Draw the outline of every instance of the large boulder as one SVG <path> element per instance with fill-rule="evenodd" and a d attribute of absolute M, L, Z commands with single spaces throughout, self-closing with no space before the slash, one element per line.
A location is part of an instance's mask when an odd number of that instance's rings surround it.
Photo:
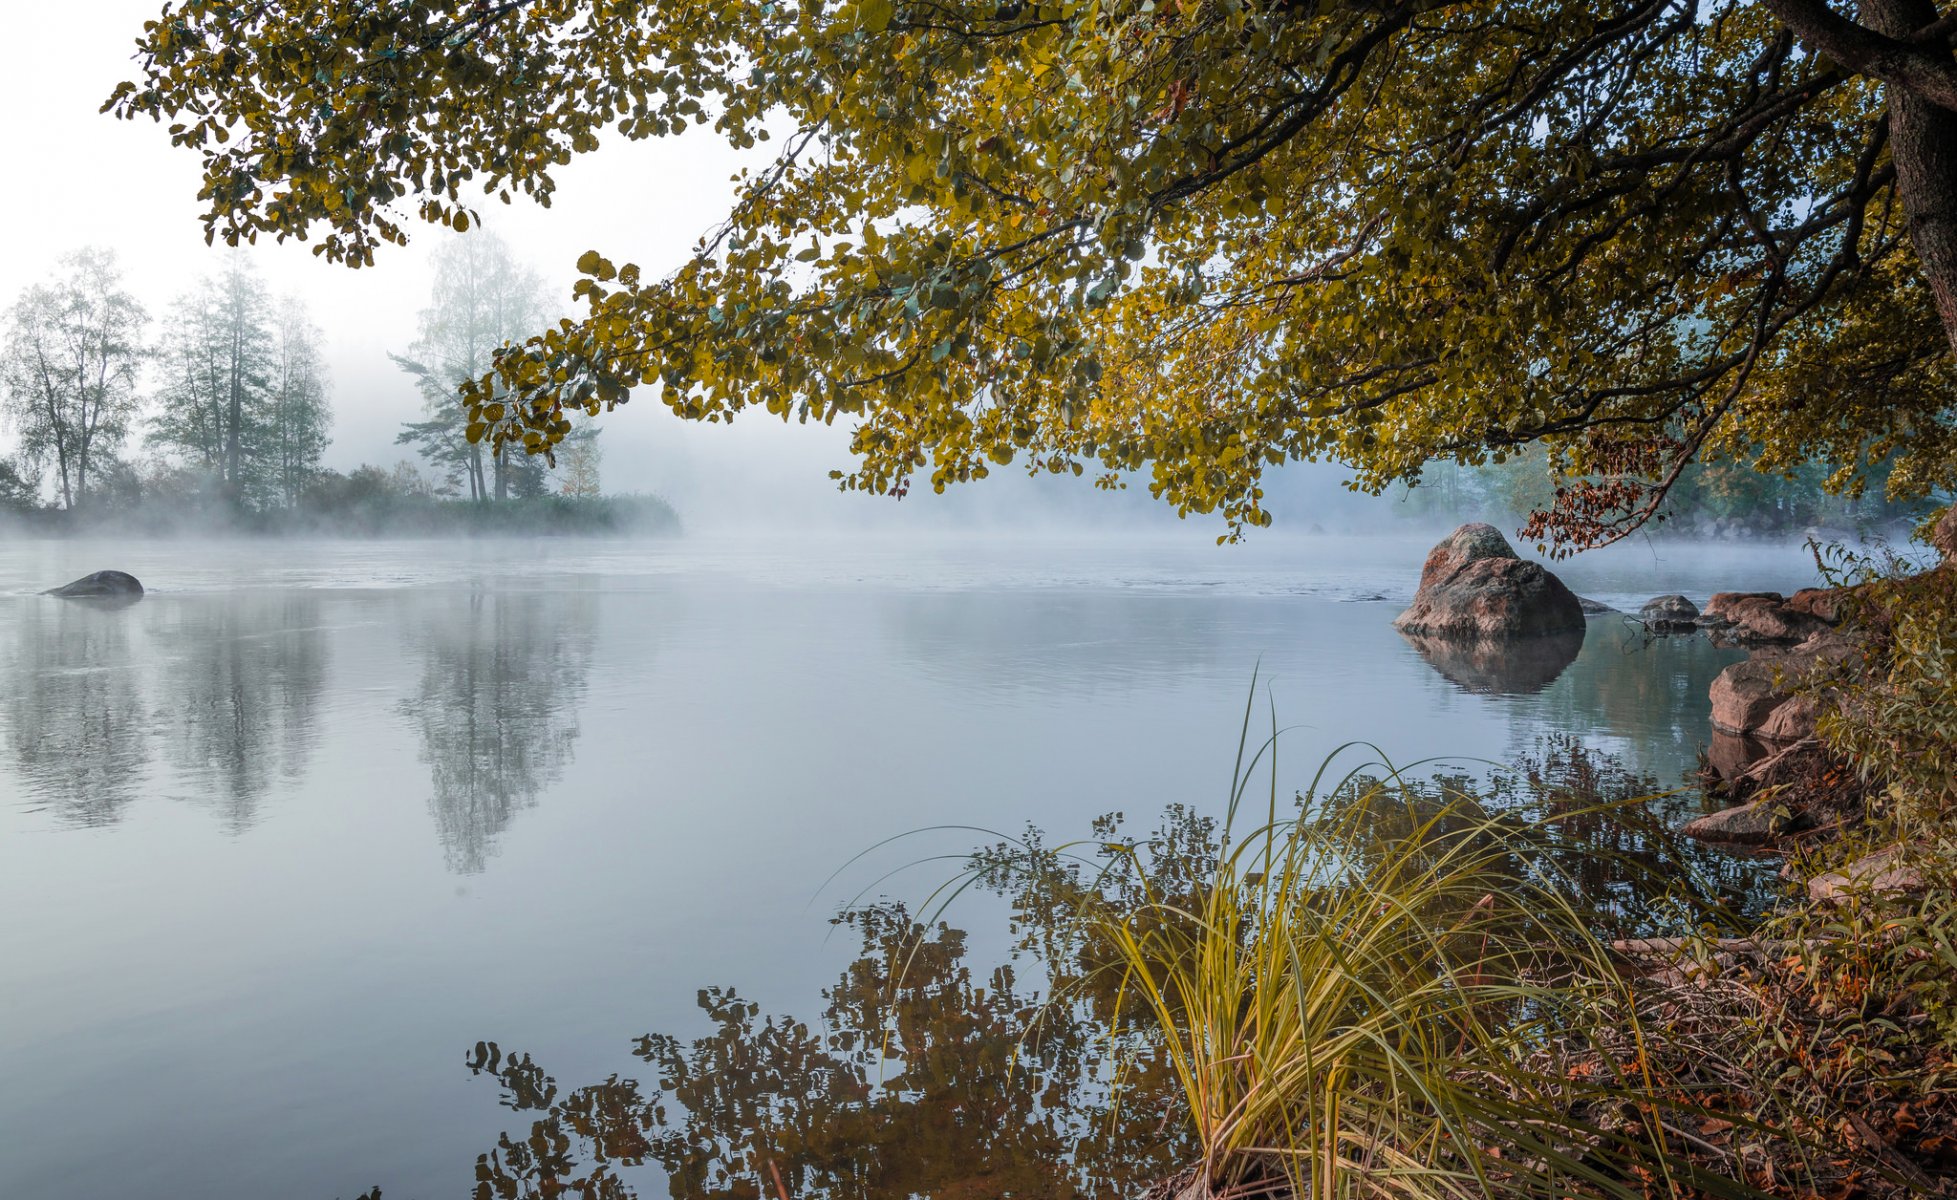
<path fill-rule="evenodd" d="M 1575 594 L 1543 566 L 1520 559 L 1498 529 L 1483 523 L 1470 523 L 1457 529 L 1429 552 L 1413 604 L 1393 622 L 1396 628 L 1410 635 L 1490 641 L 1583 632 L 1586 614 Z"/>
<path fill-rule="evenodd" d="M 1763 736 L 1779 742 L 1799 740 L 1811 733 L 1817 712 L 1808 701 L 1792 702 L 1796 685 L 1817 676 L 1825 679 L 1844 670 L 1865 653 L 1863 642 L 1856 635 L 1826 628 L 1792 647 L 1773 647 L 1756 650 L 1747 659 L 1724 668 L 1709 688 L 1714 729 L 1733 734 Z"/>
<path fill-rule="evenodd" d="M 1775 710 L 1789 698 L 1784 662 L 1779 656 L 1755 656 L 1727 667 L 1716 677 L 1710 688 L 1711 720 L 1715 729 L 1734 735 L 1751 735 L 1757 733 Z"/>
<path fill-rule="evenodd" d="M 1808 695 L 1798 694 L 1791 696 L 1772 710 L 1757 731 L 1759 737 L 1773 743 L 1786 744 L 1803 741 L 1815 734 L 1818 712 L 1814 699 Z"/>
<path fill-rule="evenodd" d="M 95 572 L 57 588 L 49 590 L 43 594 L 68 599 L 132 601 L 141 598 L 144 593 L 143 585 L 133 576 L 114 569 Z"/>

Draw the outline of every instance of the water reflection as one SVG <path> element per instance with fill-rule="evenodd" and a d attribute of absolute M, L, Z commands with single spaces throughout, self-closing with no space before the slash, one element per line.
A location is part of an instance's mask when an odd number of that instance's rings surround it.
<path fill-rule="evenodd" d="M 418 734 L 421 760 L 430 768 L 430 807 L 450 870 L 462 873 L 482 872 L 500 834 L 562 776 L 572 760 L 594 641 L 595 602 L 589 594 L 498 593 L 481 589 L 415 606 L 413 644 L 422 666 L 418 689 L 399 709 Z"/>
<path fill-rule="evenodd" d="M 164 649 L 156 691 L 157 727 L 173 764 L 197 785 L 198 800 L 216 809 L 227 828 L 240 832 L 254 822 L 260 801 L 275 782 L 302 778 L 317 731 L 316 717 L 326 675 L 327 643 L 319 598 L 309 592 L 247 593 L 176 606 L 157 637 Z"/>
<path fill-rule="evenodd" d="M 131 652 L 130 628 L 125 613 L 97 605 L 32 601 L 22 604 L 6 675 L 9 742 L 15 764 L 31 795 L 53 809 L 63 823 L 95 827 L 115 822 L 137 794 L 148 751 L 142 692 Z"/>
<path fill-rule="evenodd" d="M 1496 641 L 1468 640 L 1401 634 L 1436 671 L 1467 692 L 1481 694 L 1531 694 L 1549 687 L 1577 658 L 1586 640 L 1583 630 L 1561 634 Z"/>
<path fill-rule="evenodd" d="M 842 919 L 861 935 L 861 953 L 829 990 L 820 1025 L 767 1015 L 729 990 L 703 989 L 698 1001 L 713 1031 L 690 1041 L 649 1034 L 634 1049 L 657 1083 L 614 1075 L 599 1083 L 566 1091 L 531 1058 L 479 1042 L 467 1061 L 470 1072 L 499 1082 L 506 1107 L 534 1116 L 527 1132 L 502 1134 L 475 1162 L 475 1197 L 514 1200 L 570 1195 L 622 1200 L 662 1176 L 673 1200 L 1007 1196 L 1045 1198 L 1135 1195 L 1190 1156 L 1190 1148 L 1167 1118 L 1167 1075 L 1159 1062 L 1144 1057 L 1127 1077 L 1120 1105 L 1112 1104 L 1110 1050 L 1086 1006 L 1044 1006 L 1008 965 L 980 974 L 967 959 L 964 932 L 942 924 L 925 930 L 896 905 L 858 911 Z"/>
<path fill-rule="evenodd" d="M 1015 954 L 995 968 L 970 960 L 964 933 L 943 923 L 925 928 L 898 905 L 873 906 L 839 918 L 860 936 L 859 954 L 823 994 L 820 1022 L 768 1015 L 733 991 L 708 987 L 697 998 L 712 1031 L 690 1040 L 655 1033 L 635 1043 L 645 1080 L 621 1073 L 569 1090 L 529 1055 L 479 1041 L 465 1059 L 470 1074 L 498 1082 L 503 1105 L 528 1118 L 528 1128 L 502 1132 L 474 1162 L 475 1196 L 483 1200 L 534 1200 L 567 1195 L 623 1200 L 663 1187 L 672 1200 L 867 1200 L 888 1197 L 1135 1197 L 1195 1158 L 1165 1057 L 1131 1013 L 1118 1040 L 1107 1035 L 1122 999 L 1105 943 L 1077 920 L 1090 891 L 1120 911 L 1147 895 L 1194 910 L 1219 853 L 1219 825 L 1191 808 L 1173 805 L 1133 858 L 1094 864 L 1054 851 L 1040 830 L 978 853 L 975 880 L 1009 902 Z M 1414 835 L 1443 838 L 1454 817 L 1426 823 L 1470 786 L 1498 811 L 1565 820 L 1538 830 L 1520 870 L 1553 874 L 1596 902 L 1601 933 L 1624 935 L 1674 931 L 1701 919 L 1727 893 L 1759 888 L 1736 863 L 1707 860 L 1632 809 L 1601 807 L 1650 785 L 1615 761 L 1558 739 L 1494 782 L 1439 779 L 1416 787 L 1401 820 L 1381 820 L 1354 854 Z M 1096 839 L 1117 837 L 1118 817 L 1096 823 Z"/>

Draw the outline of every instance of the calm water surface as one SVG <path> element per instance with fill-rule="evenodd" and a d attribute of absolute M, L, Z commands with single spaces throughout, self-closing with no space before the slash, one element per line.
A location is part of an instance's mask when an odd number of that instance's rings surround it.
<path fill-rule="evenodd" d="M 884 871 L 986 840 L 951 831 L 885 848 L 824 884 L 852 856 L 891 835 L 950 823 L 1074 836 L 1110 809 L 1150 822 L 1171 801 L 1220 811 L 1252 670 L 1259 669 L 1288 733 L 1279 772 L 1294 787 L 1341 742 L 1368 740 L 1393 757 L 1508 758 L 1550 733 L 1570 733 L 1673 782 L 1706 741 L 1707 683 L 1734 655 L 1692 638 L 1649 643 L 1609 616 L 1575 644 L 1511 664 L 1411 646 L 1387 625 L 1411 595 L 1429 539 L 1265 539 L 1235 549 L 1182 540 L 970 540 L 609 543 L 0 543 L 0 1079 L 0 1197 L 172 1197 L 545 1195 L 550 1167 L 523 1146 L 540 1118 L 603 1166 L 606 1195 L 756 1196 L 763 1182 L 728 1164 L 793 1159 L 754 1142 L 779 1117 L 809 1123 L 868 1086 L 892 1087 L 890 1068 L 801 1053 L 788 1077 L 766 1014 L 792 1013 L 835 1034 L 864 1008 L 841 974 L 879 935 L 829 922 L 852 895 L 917 899 L 956 864 Z M 1068 1157 L 1088 1121 L 999 1097 L 1006 1077 L 976 1069 L 936 1091 L 910 1078 L 909 1107 L 830 1129 L 830 1144 L 879 1145 L 890 1174 L 833 1193 L 1029 1194 L 1024 1179 L 959 1176 L 960 1139 L 1033 1124 L 1036 1155 Z M 1799 587 L 1814 580 L 1799 547 L 1696 548 L 1625 546 L 1559 568 L 1578 591 L 1628 608 L 1657 592 Z M 1007 1022 L 1018 992 L 988 975 L 1007 937 L 976 903 L 930 1003 Z M 136 573 L 153 591 L 137 606 L 104 610 L 42 598 L 37 590 L 110 565 Z M 798 1197 L 825 1189 L 797 1165 L 787 1186 Z"/>

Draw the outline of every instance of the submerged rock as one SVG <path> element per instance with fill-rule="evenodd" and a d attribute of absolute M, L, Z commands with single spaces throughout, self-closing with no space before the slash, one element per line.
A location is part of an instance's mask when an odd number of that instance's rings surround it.
<path fill-rule="evenodd" d="M 1580 600 L 1555 576 L 1539 564 L 1520 559 L 1498 529 L 1480 522 L 1460 526 L 1429 553 L 1413 604 L 1394 621 L 1395 627 L 1408 635 L 1490 641 L 1573 633 L 1582 635 L 1586 617 Z"/>
<path fill-rule="evenodd" d="M 1639 616 L 1645 625 L 1655 630 L 1667 632 L 1695 628 L 1699 624 L 1700 610 L 1690 599 L 1680 594 L 1671 594 L 1653 598 L 1640 607 Z"/>
<path fill-rule="evenodd" d="M 1619 611 L 1612 606 L 1601 601 L 1586 597 L 1578 596 L 1578 600 L 1583 612 L 1587 615 L 1605 615 Z"/>
<path fill-rule="evenodd" d="M 95 572 L 57 588 L 48 590 L 44 594 L 61 598 L 133 601 L 142 597 L 144 593 L 143 585 L 133 576 L 115 569 Z"/>

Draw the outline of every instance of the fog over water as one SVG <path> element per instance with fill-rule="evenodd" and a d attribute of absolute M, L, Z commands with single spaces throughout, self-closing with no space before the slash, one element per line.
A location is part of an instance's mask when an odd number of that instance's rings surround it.
<path fill-rule="evenodd" d="M 730 427 L 688 425 L 646 396 L 604 419 L 604 491 L 665 494 L 687 528 L 680 539 L 57 539 L 0 527 L 0 1065 L 0 1197 L 104 1198 L 467 1195 L 480 1154 L 530 1122 L 470 1069 L 478 1040 L 523 1047 L 568 1083 L 634 1070 L 633 1037 L 704 1032 L 701 988 L 728 984 L 766 1011 L 809 1015 L 856 949 L 828 920 L 852 896 L 917 899 L 954 866 L 948 859 L 881 878 L 910 860 L 969 851 L 984 835 L 952 830 L 884 849 L 824 881 L 861 851 L 906 831 L 953 825 L 1078 837 L 1110 810 L 1147 829 L 1170 803 L 1221 811 L 1253 674 L 1285 726 L 1279 785 L 1295 790 L 1334 747 L 1363 740 L 1395 759 L 1506 760 L 1567 734 L 1671 785 L 1691 771 L 1707 738 L 1707 684 L 1736 654 L 1694 636 L 1653 641 L 1618 614 L 1593 618 L 1583 638 L 1497 657 L 1408 641 L 1390 629 L 1441 526 L 1402 519 L 1393 501 L 1351 495 L 1335 464 L 1292 465 L 1267 483 L 1277 528 L 1221 548 L 1215 519 L 1180 521 L 1146 494 L 1006 471 L 938 498 L 922 485 L 905 501 L 837 494 L 828 470 L 847 466 L 847 431 L 746 416 Z M 0 302 L 85 243 L 114 248 L 152 317 L 225 258 L 202 242 L 196 155 L 171 150 L 164 130 L 97 116 L 156 0 L 91 0 L 8 12 L 20 62 L 0 77 L 0 108 L 22 115 L 13 156 L 47 184 L 0 189 Z M 489 208 L 486 222 L 567 299 L 576 257 L 590 247 L 655 272 L 672 268 L 724 210 L 741 157 L 707 135 L 605 150 L 564 169 L 553 209 Z M 249 252 L 273 289 L 302 296 L 327 339 L 336 414 L 325 466 L 391 465 L 410 453 L 393 436 L 423 401 L 387 356 L 411 342 L 444 231 L 427 228 L 362 272 L 326 265 L 297 244 Z M 1817 576 L 1797 542 L 1696 544 L 1641 538 L 1555 566 L 1576 591 L 1629 611 L 1654 593 L 1799 588 Z M 65 603 L 38 593 L 103 567 L 135 573 L 150 592 L 126 608 Z M 987 978 L 1008 938 L 995 907 L 974 898 L 961 910 L 974 977 Z M 642 1196 L 665 1192 L 660 1167 L 623 1170 Z"/>
<path fill-rule="evenodd" d="M 0 959 L 1 1193 L 74 1197 L 353 1195 L 379 1182 L 389 1197 L 459 1195 L 499 1131 L 528 1129 L 462 1061 L 479 1038 L 524 1048 L 569 1083 L 629 1069 L 631 1039 L 649 1031 L 701 1032 L 700 987 L 731 985 L 766 1011 L 808 1014 L 853 950 L 826 918 L 856 891 L 916 900 L 950 865 L 941 862 L 876 883 L 884 869 L 978 845 L 980 834 L 948 833 L 884 850 L 822 887 L 852 856 L 889 836 L 948 823 L 1076 836 L 1110 810 L 1145 828 L 1173 801 L 1220 812 L 1253 670 L 1287 726 L 1281 781 L 1296 788 L 1334 745 L 1363 738 L 1401 761 L 1434 754 L 1503 759 L 1564 731 L 1676 781 L 1706 738 L 1706 684 L 1732 655 L 1696 638 L 1649 642 L 1616 617 L 1596 618 L 1570 662 L 1524 669 L 1431 658 L 1388 627 L 1416 582 L 1425 537 L 1264 537 L 1227 549 L 1180 530 L 1176 536 L 884 536 L 515 542 L 0 541 Z M 1623 606 L 1656 591 L 1803 585 L 1813 569 L 1796 547 L 1641 546 L 1582 557 L 1564 571 L 1577 590 Z M 109 564 L 137 573 L 153 591 L 135 606 L 105 610 L 34 595 L 37 589 Z M 994 908 L 961 906 L 976 970 L 997 958 L 1006 934 Z M 628 1172 L 643 1196 L 664 1193 L 657 1167 Z"/>

